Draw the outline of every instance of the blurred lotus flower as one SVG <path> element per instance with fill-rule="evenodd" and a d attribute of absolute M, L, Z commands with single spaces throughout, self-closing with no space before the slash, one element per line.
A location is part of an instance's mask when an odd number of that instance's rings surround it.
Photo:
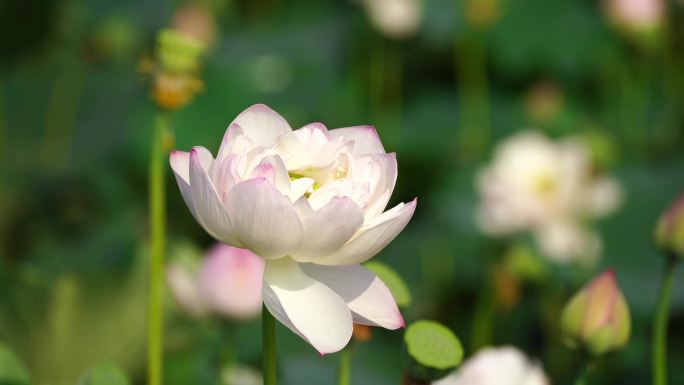
<path fill-rule="evenodd" d="M 180 256 L 167 267 L 167 281 L 174 296 L 183 309 L 193 316 L 202 316 L 209 313 L 214 313 L 233 319 L 245 319 L 253 317 L 260 313 L 262 301 L 261 292 L 263 278 L 264 264 L 263 259 L 246 250 L 218 243 L 207 252 L 203 259 L 187 248 L 177 252 Z"/>
<path fill-rule="evenodd" d="M 498 348 L 487 348 L 482 350 L 463 364 L 457 371 L 443 379 L 432 383 L 434 385 L 548 385 L 549 381 L 540 366 L 530 361 L 521 351 L 513 347 L 502 347 Z"/>
<path fill-rule="evenodd" d="M 565 261 L 581 259 L 590 259 L 596 256 L 600 248 L 599 238 L 582 225 L 585 220 L 605 216 L 617 208 L 621 200 L 621 190 L 616 180 L 596 174 L 588 150 L 580 140 L 567 139 L 556 142 L 536 132 L 524 132 L 507 140 L 497 148 L 492 163 L 479 173 L 478 186 L 482 202 L 478 212 L 478 220 L 485 233 L 496 236 L 504 236 L 531 230 L 537 239 L 540 248 L 545 256 L 556 261 Z"/>
<path fill-rule="evenodd" d="M 630 337 L 631 323 L 628 306 L 616 282 L 615 275 L 611 269 L 596 278 L 572 298 L 563 311 L 561 322 L 561 326 L 567 342 L 571 347 L 580 347 L 593 355 L 601 355 L 613 350 L 620 349 L 626 345 Z"/>
<path fill-rule="evenodd" d="M 420 26 L 423 15 L 423 0 L 361 0 L 366 9 L 369 18 L 373 26 L 381 33 L 391 38 L 400 39 L 409 37 L 415 34 Z"/>
<path fill-rule="evenodd" d="M 204 299 L 213 310 L 223 315 L 234 318 L 250 318 L 260 313 L 262 305 L 261 289 L 263 280 L 264 264 L 263 259 L 257 256 L 250 251 L 218 243 L 208 251 L 199 272 L 199 287 Z"/>
<path fill-rule="evenodd" d="M 321 123 L 313 123 L 293 132 L 286 120 L 265 105 L 254 105 L 243 112 L 229 126 L 215 160 L 206 148 L 196 147 L 190 152 L 172 151 L 170 162 L 184 199 L 194 217 L 210 235 L 227 244 L 248 249 L 266 260 L 263 290 L 264 303 L 275 318 L 309 342 L 321 353 L 335 352 L 343 348 L 351 338 L 353 322 L 395 329 L 405 324 L 389 290 L 377 276 L 360 265 L 382 250 L 407 224 L 414 212 L 416 201 L 406 204 L 402 203 L 383 213 L 396 182 L 397 167 L 395 154 L 386 154 L 374 128 L 369 126 L 348 127 L 329 131 Z"/>
<path fill-rule="evenodd" d="M 677 199 L 661 216 L 657 225 L 655 235 L 656 244 L 665 251 L 681 258 L 684 257 L 684 193 L 677 198 Z"/>
<path fill-rule="evenodd" d="M 662 27 L 666 10 L 666 5 L 664 0 L 606 0 L 606 9 L 609 19 L 615 24 L 617 28 L 628 34 L 646 36 L 656 33 Z"/>

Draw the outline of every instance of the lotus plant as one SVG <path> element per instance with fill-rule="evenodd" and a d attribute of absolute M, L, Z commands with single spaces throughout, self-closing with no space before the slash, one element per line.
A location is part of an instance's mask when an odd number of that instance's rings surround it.
<path fill-rule="evenodd" d="M 677 268 L 684 255 L 684 193 L 680 193 L 679 197 L 669 206 L 661 216 L 656 226 L 654 236 L 656 245 L 662 252 L 665 257 L 665 267 L 657 304 L 655 318 L 653 325 L 652 370 L 653 385 L 667 385 L 667 333 L 672 292 Z"/>
<path fill-rule="evenodd" d="M 617 284 L 614 271 L 608 270 L 596 278 L 574 296 L 566 306 L 562 314 L 561 327 L 566 337 L 566 341 L 569 346 L 575 348 L 581 348 L 586 352 L 594 356 L 602 355 L 610 351 L 617 350 L 625 346 L 629 340 L 631 329 L 631 323 L 629 309 L 626 301 Z"/>
<path fill-rule="evenodd" d="M 600 237 L 585 226 L 586 221 L 608 215 L 618 207 L 621 201 L 621 189 L 616 180 L 596 173 L 587 147 L 582 141 L 572 138 L 555 141 L 538 132 L 528 131 L 516 135 L 506 140 L 496 149 L 493 161 L 480 172 L 477 182 L 482 202 L 477 213 L 477 219 L 484 232 L 493 236 L 508 236 L 526 232 L 531 232 L 544 256 L 556 262 L 578 261 L 591 262 L 598 256 L 601 246 Z"/>
<path fill-rule="evenodd" d="M 259 314 L 262 306 L 261 290 L 264 267 L 264 260 L 248 250 L 217 243 L 208 250 L 201 262 L 187 258 L 179 259 L 168 265 L 166 269 L 167 282 L 176 300 L 187 313 L 194 316 L 202 316 L 208 313 L 212 313 L 234 320 L 242 320 L 251 318 Z"/>
<path fill-rule="evenodd" d="M 454 373 L 432 384 L 434 385 L 546 385 L 550 383 L 541 366 L 527 358 L 524 353 L 514 347 L 507 346 L 496 348 L 485 348 L 468 360 Z"/>
<path fill-rule="evenodd" d="M 223 243 L 247 249 L 265 259 L 263 292 L 264 305 L 273 316 L 323 354 L 340 351 L 351 339 L 353 322 L 394 329 L 404 326 L 404 321 L 388 288 L 377 276 L 360 265 L 374 256 L 400 233 L 415 212 L 416 200 L 384 211 L 396 183 L 397 167 L 395 153 L 386 153 L 375 129 L 369 125 L 328 130 L 322 123 L 313 123 L 293 131 L 285 119 L 267 106 L 259 104 L 246 109 L 229 125 L 215 159 L 205 147 L 194 147 L 190 152 L 172 151 L 170 162 L 183 197 L 194 218 L 212 236 Z"/>

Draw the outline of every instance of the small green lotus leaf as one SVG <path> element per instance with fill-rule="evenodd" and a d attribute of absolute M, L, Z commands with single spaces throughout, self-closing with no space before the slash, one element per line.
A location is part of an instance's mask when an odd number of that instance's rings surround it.
<path fill-rule="evenodd" d="M 413 378 L 424 381 L 433 381 L 446 375 L 461 363 L 464 353 L 460 341 L 450 329 L 439 323 L 427 320 L 421 320 L 415 322 L 408 327 L 404 335 L 405 349 L 410 362 L 407 369 Z"/>
<path fill-rule="evenodd" d="M 372 261 L 364 264 L 366 268 L 378 276 L 388 287 L 399 307 L 406 307 L 410 305 L 412 299 L 410 291 L 407 285 L 397 272 L 386 264 L 376 261 Z"/>

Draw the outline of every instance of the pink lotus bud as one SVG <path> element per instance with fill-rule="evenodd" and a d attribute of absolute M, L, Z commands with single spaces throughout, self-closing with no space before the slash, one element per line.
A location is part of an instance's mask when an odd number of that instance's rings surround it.
<path fill-rule="evenodd" d="M 243 319 L 259 315 L 262 305 L 262 287 L 264 268 L 265 264 L 264 260 L 248 250 L 234 247 L 223 244 L 217 244 L 208 251 L 199 273 L 199 288 L 205 300 L 213 311 L 228 317 Z"/>
<path fill-rule="evenodd" d="M 655 238 L 656 244 L 665 251 L 681 258 L 684 257 L 684 192 L 678 199 L 662 214 L 656 227 Z"/>
<path fill-rule="evenodd" d="M 607 0 L 606 6 L 609 19 L 615 24 L 618 29 L 623 31 L 628 34 L 647 36 L 656 33 L 662 26 L 666 10 L 666 3 L 662 0 Z"/>
<path fill-rule="evenodd" d="M 563 311 L 561 322 L 561 327 L 569 347 L 579 347 L 596 356 L 601 355 L 613 350 L 617 350 L 625 346 L 629 340 L 631 329 L 631 321 L 628 306 L 617 284 L 613 270 L 608 270 L 596 278 L 572 298 Z"/>

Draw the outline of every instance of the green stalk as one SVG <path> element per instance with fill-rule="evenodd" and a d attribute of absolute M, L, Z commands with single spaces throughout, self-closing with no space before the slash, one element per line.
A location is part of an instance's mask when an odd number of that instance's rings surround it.
<path fill-rule="evenodd" d="M 165 206 L 166 202 L 165 185 L 165 172 L 166 156 L 165 141 L 169 134 L 168 115 L 161 111 L 157 114 L 152 142 L 149 175 L 150 224 L 151 242 L 148 317 L 148 385 L 162 385 L 163 365 L 163 336 L 164 264 L 166 223 Z"/>
<path fill-rule="evenodd" d="M 659 295 L 656 311 L 656 316 L 653 329 L 652 366 L 652 375 L 653 385 L 667 385 L 667 361 L 666 357 L 667 351 L 667 329 L 672 291 L 674 283 L 677 260 L 675 256 L 668 256 L 663 280 Z"/>
<path fill-rule="evenodd" d="M 489 90 L 489 82 L 486 67 L 486 34 L 474 31 L 462 41 L 457 41 L 456 46 L 455 59 L 458 88 L 459 115 L 458 146 L 461 160 L 470 161 L 480 159 L 486 150 L 491 134 L 491 110 Z"/>
<path fill-rule="evenodd" d="M 588 379 L 596 364 L 596 360 L 582 353 L 582 358 L 581 363 L 574 385 L 588 385 Z"/>
<path fill-rule="evenodd" d="M 262 326 L 263 366 L 262 368 L 264 381 L 264 385 L 277 385 L 276 366 L 276 353 L 275 330 L 275 320 L 274 318 L 265 306 L 262 308 Z"/>
<path fill-rule="evenodd" d="M 587 385 L 587 379 L 589 375 L 589 365 L 585 361 L 580 367 L 578 374 L 574 383 L 574 385 Z"/>
<path fill-rule="evenodd" d="M 47 168 L 64 168 L 68 166 L 74 131 L 83 94 L 85 89 L 87 72 L 82 66 L 75 63 L 68 63 L 57 77 L 47 106 L 44 136 L 41 151 L 43 165 Z"/>
<path fill-rule="evenodd" d="M 482 282 L 479 292 L 476 307 L 474 311 L 473 322 L 471 332 L 471 351 L 476 352 L 481 348 L 489 345 L 493 342 L 494 322 L 496 307 L 496 300 L 491 277 L 491 271 L 488 271 L 487 277 Z"/>
<path fill-rule="evenodd" d="M 350 385 L 351 369 L 351 354 L 350 347 L 347 347 L 340 352 L 340 360 L 338 370 L 338 378 L 337 385 Z"/>

